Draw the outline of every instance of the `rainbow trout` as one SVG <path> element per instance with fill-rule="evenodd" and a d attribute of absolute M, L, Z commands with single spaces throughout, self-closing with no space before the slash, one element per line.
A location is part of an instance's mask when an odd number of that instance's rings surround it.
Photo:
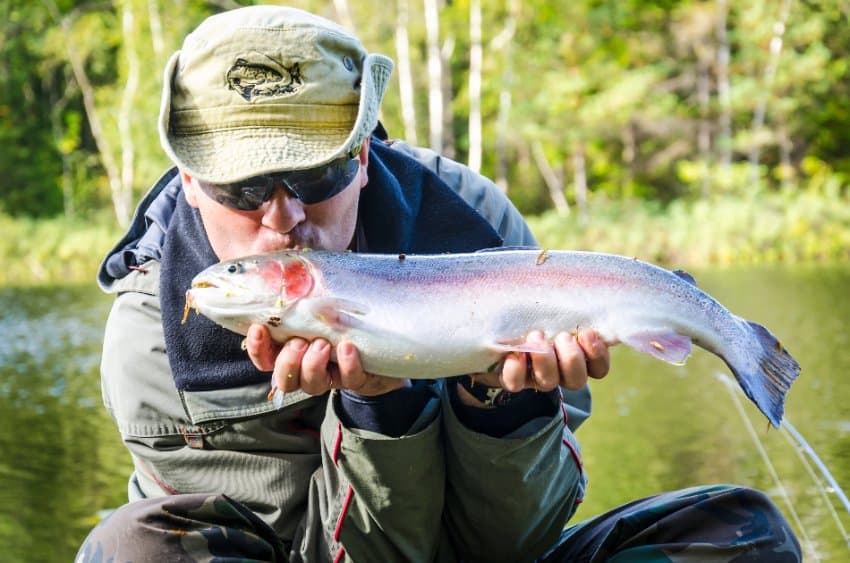
<path fill-rule="evenodd" d="M 196 275 L 187 296 L 187 305 L 224 327 L 244 335 L 253 322 L 267 325 L 273 339 L 282 342 L 293 336 L 326 338 L 333 345 L 346 338 L 358 347 L 365 370 L 387 376 L 428 379 L 485 371 L 509 352 L 540 352 L 524 339 L 531 330 L 542 330 L 550 341 L 560 331 L 593 328 L 608 345 L 621 343 L 670 363 L 684 364 L 693 343 L 723 358 L 745 392 L 775 427 L 782 421 L 785 396 L 801 367 L 765 327 L 738 317 L 698 288 L 688 273 L 669 271 L 635 259 L 603 253 L 509 249 L 465 254 L 417 255 L 381 255 L 318 251 L 287 251 L 221 262 Z"/>

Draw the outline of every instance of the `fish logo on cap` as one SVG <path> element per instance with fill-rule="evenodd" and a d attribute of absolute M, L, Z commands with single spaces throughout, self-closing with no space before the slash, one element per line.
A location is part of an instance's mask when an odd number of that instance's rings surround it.
<path fill-rule="evenodd" d="M 262 62 L 253 62 L 240 57 L 226 73 L 228 88 L 237 92 L 241 97 L 250 102 L 258 98 L 269 98 L 294 93 L 298 91 L 303 83 L 300 67 L 296 61 L 291 67 L 287 67 L 262 54 L 257 53 L 253 55 L 263 58 Z"/>

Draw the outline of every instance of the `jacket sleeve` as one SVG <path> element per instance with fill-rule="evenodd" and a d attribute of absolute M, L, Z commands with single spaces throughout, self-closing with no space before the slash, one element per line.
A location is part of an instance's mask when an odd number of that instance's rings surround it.
<path fill-rule="evenodd" d="M 537 246 L 536 240 L 519 212 L 508 198 L 490 179 L 474 172 L 464 165 L 440 155 L 436 152 L 426 148 L 412 146 L 400 140 L 393 140 L 390 146 L 411 157 L 435 173 L 451 188 L 492 225 L 504 241 L 505 246 Z"/>
<path fill-rule="evenodd" d="M 528 422 L 507 436 L 496 438 L 472 431 L 458 420 L 446 389 L 442 398 L 446 446 L 446 479 L 445 520 L 446 530 L 461 560 L 502 561 L 522 561 L 536 559 L 555 544 L 565 524 L 574 513 L 583 496 L 586 484 L 578 444 L 568 425 L 568 415 L 559 398 L 552 396 L 559 404 L 554 416 L 542 417 Z"/>
<path fill-rule="evenodd" d="M 436 557 L 440 538 L 445 480 L 444 457 L 441 443 L 440 400 L 436 390 L 407 434 L 397 438 L 389 437 L 367 430 L 348 428 L 340 421 L 340 392 L 333 391 L 322 427 L 322 449 L 325 495 L 330 504 L 328 508 L 332 552 L 337 558 L 343 553 L 354 561 L 432 561 Z"/>

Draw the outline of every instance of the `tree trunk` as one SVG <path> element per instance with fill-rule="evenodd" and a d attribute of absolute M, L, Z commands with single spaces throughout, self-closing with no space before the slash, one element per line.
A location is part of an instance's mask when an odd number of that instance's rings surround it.
<path fill-rule="evenodd" d="M 430 148 L 439 153 L 442 152 L 443 130 L 442 65 L 439 43 L 439 16 L 437 6 L 437 0 L 424 0 L 424 9 L 428 58 L 429 110 L 429 138 Z"/>
<path fill-rule="evenodd" d="M 552 200 L 558 213 L 564 215 L 568 214 L 570 210 L 569 205 L 564 194 L 563 178 L 557 174 L 550 164 L 546 156 L 541 141 L 534 140 L 531 145 L 533 157 L 547 187 Z"/>
<path fill-rule="evenodd" d="M 120 169 L 113 156 L 113 147 L 104 133 L 96 108 L 94 89 L 86 74 L 85 63 L 70 40 L 65 43 L 68 60 L 72 69 L 75 81 L 80 88 L 89 128 L 96 145 L 109 182 L 113 207 L 117 221 L 121 227 L 125 227 L 129 224 L 130 213 L 128 198 L 124 196 Z M 70 37 L 72 32 L 69 17 L 63 17 L 60 22 L 66 37 Z M 58 16 L 58 8 L 53 4 L 54 11 Z"/>
<path fill-rule="evenodd" d="M 790 11 L 791 0 L 783 0 L 778 18 L 773 27 L 773 36 L 770 42 L 768 63 L 765 69 L 764 84 L 761 90 L 761 97 L 755 109 L 752 124 L 752 132 L 756 139 L 750 151 L 749 159 L 750 169 L 750 184 L 754 186 L 758 183 L 760 174 L 758 169 L 759 165 L 761 148 L 757 136 L 764 126 L 767 106 L 771 92 L 782 48 L 785 30 Z"/>
<path fill-rule="evenodd" d="M 711 184 L 710 170 L 711 166 L 711 148 L 710 113 L 710 67 L 708 57 L 699 54 L 697 73 L 697 94 L 700 116 L 698 124 L 697 140 L 698 150 L 702 167 L 702 174 L 700 192 L 703 199 L 707 198 L 710 194 Z"/>
<path fill-rule="evenodd" d="M 74 200 L 72 167 L 69 157 L 70 151 L 62 147 L 62 141 L 66 135 L 64 129 L 63 115 L 71 96 L 76 93 L 76 89 L 72 87 L 73 81 L 69 76 L 66 80 L 69 85 L 61 89 L 63 94 L 57 99 L 56 94 L 57 88 L 52 84 L 45 88 L 50 97 L 50 119 L 53 138 L 58 147 L 62 162 L 62 170 L 61 183 L 63 199 L 63 212 L 65 217 L 69 219 L 75 215 L 75 204 Z"/>
<path fill-rule="evenodd" d="M 792 161 L 793 142 L 789 136 L 788 129 L 783 118 L 780 124 L 778 133 L 779 135 L 780 159 L 782 172 L 781 181 L 783 189 L 787 189 L 792 188 L 795 171 Z"/>
<path fill-rule="evenodd" d="M 159 8 L 157 0 L 148 0 L 147 4 L 153 50 L 158 66 L 164 66 L 164 50 L 165 52 L 162 26 Z"/>
<path fill-rule="evenodd" d="M 481 41 L 481 5 L 480 0 L 470 0 L 470 44 L 469 97 L 469 139 L 468 166 L 475 172 L 479 172 L 481 168 L 482 154 L 481 92 L 482 61 L 483 57 Z"/>
<path fill-rule="evenodd" d="M 409 51 L 408 22 L 408 0 L 397 0 L 397 14 L 395 40 L 396 44 L 401 110 L 405 139 L 412 144 L 417 145 L 416 112 L 414 98 L 414 92 Z"/>
<path fill-rule="evenodd" d="M 576 202 L 579 212 L 579 221 L 582 226 L 587 224 L 588 219 L 587 206 L 587 198 L 588 190 L 586 168 L 586 162 L 585 147 L 583 142 L 577 141 L 572 157 L 574 174 L 574 186 Z"/>
<path fill-rule="evenodd" d="M 516 23 L 520 7 L 519 0 L 510 0 L 509 9 L 504 28 L 492 41 L 491 48 L 497 50 L 503 50 L 502 78 L 501 82 L 502 86 L 499 96 L 499 107 L 496 146 L 497 163 L 496 168 L 496 183 L 504 193 L 508 193 L 508 155 L 509 121 L 512 101 L 513 65 L 513 39 L 516 28 Z"/>
<path fill-rule="evenodd" d="M 635 161 L 637 153 L 634 122 L 630 119 L 622 130 L 621 139 L 623 146 L 621 154 L 625 168 L 622 188 L 621 189 L 621 194 L 628 198 L 634 195 L 633 185 L 635 173 Z"/>
<path fill-rule="evenodd" d="M 721 167 L 728 173 L 732 163 L 732 117 L 729 75 L 730 49 L 727 33 L 728 9 L 727 0 L 718 0 L 717 37 L 718 46 L 717 55 L 717 93 L 720 110 L 718 132 L 716 139 L 716 144 Z"/>
<path fill-rule="evenodd" d="M 444 70 L 441 74 L 442 93 L 441 97 L 443 105 L 442 114 L 442 153 L 446 156 L 453 159 L 457 158 L 456 153 L 453 122 L 454 124 L 453 111 L 453 76 L 451 70 L 451 62 L 455 45 L 455 41 L 454 37 L 447 37 L 443 44 L 440 55 L 441 57 L 441 65 Z"/>
<path fill-rule="evenodd" d="M 137 33 L 131 0 L 126 0 L 123 4 L 122 22 L 123 42 L 127 57 L 127 78 L 122 97 L 118 118 L 118 126 L 120 137 L 122 159 L 121 168 L 121 189 L 122 207 L 126 207 L 129 217 L 129 210 L 132 205 L 132 190 L 134 182 L 135 148 L 132 133 L 132 116 L 135 96 L 138 89 L 140 74 L 140 63 L 137 50 Z"/>

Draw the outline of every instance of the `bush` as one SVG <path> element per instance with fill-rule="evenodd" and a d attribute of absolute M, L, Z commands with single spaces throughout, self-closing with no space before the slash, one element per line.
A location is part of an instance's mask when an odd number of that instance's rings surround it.
<path fill-rule="evenodd" d="M 617 253 L 672 266 L 684 266 L 841 261 L 850 260 L 850 200 L 835 193 L 825 195 L 808 191 L 790 191 L 785 193 L 761 193 L 743 199 L 729 196 L 689 202 L 678 200 L 663 208 L 654 203 L 636 200 L 618 201 L 595 198 L 589 204 L 590 214 L 584 221 L 550 212 L 529 219 L 529 225 L 543 248 L 580 249 Z"/>
<path fill-rule="evenodd" d="M 99 218 L 87 221 L 58 218 L 45 219 L 15 218 L 0 214 L 0 257 L 5 267 L 0 269 L 0 285 L 23 285 L 43 283 L 65 283 L 94 282 L 100 261 L 120 236 L 120 231 L 111 219 Z"/>

